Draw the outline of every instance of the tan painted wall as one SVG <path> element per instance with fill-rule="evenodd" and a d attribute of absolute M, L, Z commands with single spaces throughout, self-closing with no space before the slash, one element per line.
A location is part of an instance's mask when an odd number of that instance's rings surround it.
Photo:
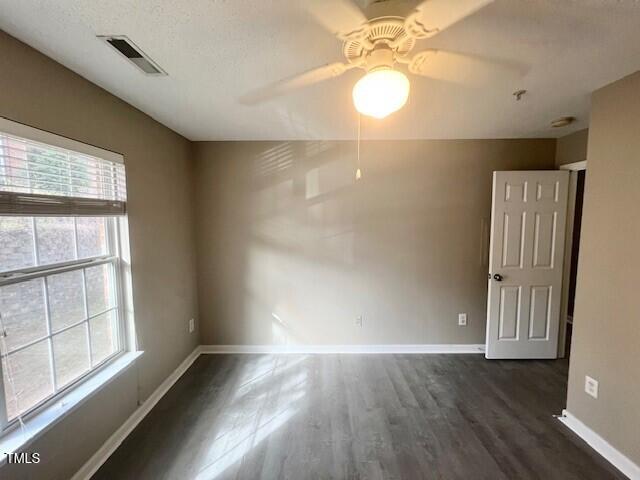
<path fill-rule="evenodd" d="M 556 148 L 556 167 L 567 164 L 586 160 L 587 156 L 587 147 L 589 131 L 588 129 L 584 129 L 557 139 Z"/>
<path fill-rule="evenodd" d="M 67 478 L 81 466 L 136 408 L 138 400 L 143 400 L 171 373 L 199 342 L 197 333 L 187 334 L 187 321 L 196 314 L 195 262 L 191 188 L 192 178 L 191 143 L 134 108 L 29 47 L 0 31 L 0 115 L 39 128 L 124 154 L 127 169 L 128 199 L 135 313 L 140 344 L 145 353 L 135 368 L 125 373 L 46 434 L 32 447 L 41 453 L 41 463 L 33 467 L 0 467 L 1 478 Z"/>
<path fill-rule="evenodd" d="M 574 321 L 568 392 L 568 410 L 640 466 L 640 297 L 638 293 L 638 274 L 640 267 L 640 72 L 595 92 L 593 96 L 587 159 L 588 163 Z M 599 380 L 599 398 L 595 400 L 584 392 L 585 374 Z"/>
<path fill-rule="evenodd" d="M 351 142 L 204 142 L 195 144 L 198 241 L 198 278 L 202 340 L 204 344 L 271 344 L 286 343 L 318 344 L 485 343 L 488 225 L 490 214 L 492 170 L 547 169 L 554 167 L 555 140 L 533 140 L 429 141 L 364 142 L 362 149 L 363 179 L 355 184 L 355 144 Z M 457 326 L 457 313 L 469 313 L 469 326 Z M 354 325 L 357 316 L 363 315 L 363 328 Z"/>

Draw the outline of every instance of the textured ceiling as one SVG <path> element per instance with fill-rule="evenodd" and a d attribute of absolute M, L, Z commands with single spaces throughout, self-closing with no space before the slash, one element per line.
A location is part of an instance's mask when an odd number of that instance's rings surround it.
<path fill-rule="evenodd" d="M 191 140 L 326 139 L 351 139 L 356 135 L 357 121 L 351 98 L 351 88 L 363 71 L 351 70 L 343 76 L 256 106 L 245 106 L 237 100 L 250 91 L 274 81 L 329 62 L 342 61 L 341 43 L 321 27 L 297 0 L 113 0 L 105 1 L 55 0 L 0 0 L 0 25 L 2 29 L 145 112 Z M 411 75 L 411 96 L 406 108 L 381 121 L 367 120 L 363 125 L 364 138 L 395 139 L 544 137 L 561 136 L 588 125 L 589 94 L 596 89 L 640 69 L 640 3 L 635 0 L 499 0 L 431 39 L 419 41 L 416 50 L 429 47 L 490 57 L 520 65 L 526 73 L 515 80 L 480 89 Z M 95 36 L 107 34 L 126 34 L 170 75 L 166 77 L 146 77 Z M 565 115 L 577 116 L 579 122 L 565 129 L 549 129 L 550 120 Z M 523 87 L 530 92 L 519 102 L 513 101 L 512 92 Z"/>

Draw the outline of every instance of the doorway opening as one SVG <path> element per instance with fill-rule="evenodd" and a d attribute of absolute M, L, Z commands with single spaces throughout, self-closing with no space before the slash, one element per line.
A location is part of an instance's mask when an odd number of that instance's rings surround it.
<path fill-rule="evenodd" d="M 584 161 L 561 166 L 561 169 L 570 170 L 570 176 L 567 223 L 567 231 L 565 249 L 565 262 L 563 276 L 563 290 L 561 312 L 561 333 L 559 344 L 559 358 L 566 358 L 570 356 L 571 341 L 574 322 L 574 312 L 581 232 L 587 163 Z"/>

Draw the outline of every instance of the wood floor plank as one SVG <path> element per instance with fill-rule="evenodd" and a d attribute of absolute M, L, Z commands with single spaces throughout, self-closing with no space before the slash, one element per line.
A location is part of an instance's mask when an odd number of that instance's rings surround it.
<path fill-rule="evenodd" d="M 478 355 L 203 355 L 195 362 L 93 477 L 97 479 L 165 479 L 169 480 L 276 479 L 471 479 L 572 479 L 581 480 L 624 479 L 622 475 L 552 417 L 563 409 L 566 397 L 567 361 L 489 361 Z"/>

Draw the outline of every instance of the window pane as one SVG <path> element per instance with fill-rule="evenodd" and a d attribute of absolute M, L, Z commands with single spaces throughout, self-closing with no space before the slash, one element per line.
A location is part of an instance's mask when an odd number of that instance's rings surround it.
<path fill-rule="evenodd" d="M 90 320 L 90 326 L 92 361 L 94 366 L 112 354 L 118 349 L 118 345 L 116 321 L 116 311 L 112 310 Z"/>
<path fill-rule="evenodd" d="M 75 259 L 75 235 L 74 222 L 73 218 L 63 217 L 38 217 L 36 220 L 37 244 L 39 257 L 39 264 L 42 265 L 61 262 Z"/>
<path fill-rule="evenodd" d="M 53 337 L 53 348 L 56 378 L 58 388 L 63 387 L 77 378 L 90 369 L 87 336 L 87 324 L 84 323 Z"/>
<path fill-rule="evenodd" d="M 0 310 L 2 325 L 6 332 L 5 342 L 0 341 L 0 352 L 6 353 L 5 348 L 10 351 L 46 335 L 47 333 L 43 283 L 41 278 L 16 284 L 0 287 Z"/>
<path fill-rule="evenodd" d="M 79 217 L 76 219 L 77 225 L 78 251 L 79 258 L 85 258 L 103 255 L 107 253 L 107 239 L 106 222 L 110 220 L 103 217 Z"/>
<path fill-rule="evenodd" d="M 69 186 L 65 180 L 69 177 L 68 157 L 66 152 L 57 149 L 43 148 L 33 145 L 27 145 L 27 154 L 29 173 L 30 186 L 33 191 L 56 195 L 69 195 Z"/>
<path fill-rule="evenodd" d="M 104 312 L 108 309 L 115 306 L 115 298 L 112 279 L 112 268 L 111 264 L 107 264 L 85 269 L 87 292 L 87 299 L 89 316 Z"/>
<path fill-rule="evenodd" d="M 46 146 L 34 141 L 0 132 L 0 166 L 4 171 L 0 190 L 14 192 L 28 192 L 32 193 L 120 200 L 126 200 L 126 175 L 124 165 L 119 163 L 53 146 Z"/>
<path fill-rule="evenodd" d="M 0 244 L 2 247 L 0 250 L 0 271 L 4 271 L 34 266 L 35 264 L 33 239 L 32 222 L 30 217 L 14 217 L 4 216 L 0 218 Z"/>
<path fill-rule="evenodd" d="M 2 362 L 4 386 L 8 419 L 15 418 L 18 414 L 27 410 L 53 393 L 53 388 L 49 355 L 49 341 L 46 340 L 3 358 Z"/>
<path fill-rule="evenodd" d="M 84 303 L 83 281 L 82 270 L 77 270 L 54 275 L 47 277 L 47 286 L 52 330 L 54 332 L 64 327 L 78 322 L 86 318 Z"/>

